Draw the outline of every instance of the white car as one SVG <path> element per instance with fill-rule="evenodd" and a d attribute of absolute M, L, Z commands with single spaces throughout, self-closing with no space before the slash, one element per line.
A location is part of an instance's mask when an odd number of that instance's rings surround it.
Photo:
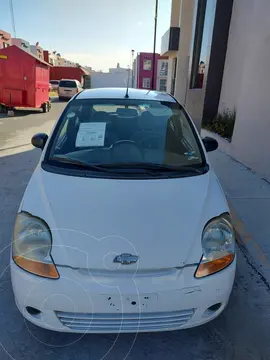
<path fill-rule="evenodd" d="M 81 84 L 78 80 L 72 79 L 61 79 L 59 83 L 58 90 L 59 100 L 68 100 L 72 98 L 73 96 L 82 91 L 83 91 L 83 88 Z"/>
<path fill-rule="evenodd" d="M 170 95 L 153 91 L 130 89 L 127 94 L 125 89 L 94 89 L 81 92 L 71 100 L 57 122 L 50 137 L 45 134 L 37 134 L 32 139 L 32 145 L 43 150 L 40 161 L 27 187 L 17 214 L 12 247 L 11 268 L 12 283 L 17 307 L 26 319 L 41 327 L 62 332 L 93 333 L 145 332 L 183 329 L 201 325 L 217 317 L 227 305 L 235 277 L 236 261 L 234 232 L 227 203 L 219 182 L 208 161 L 206 152 L 217 149 L 217 142 L 210 138 L 201 139 L 185 109 Z"/>
<path fill-rule="evenodd" d="M 49 82 L 51 86 L 52 90 L 57 90 L 58 92 L 59 85 L 59 81 L 57 80 L 50 80 L 50 82 Z"/>

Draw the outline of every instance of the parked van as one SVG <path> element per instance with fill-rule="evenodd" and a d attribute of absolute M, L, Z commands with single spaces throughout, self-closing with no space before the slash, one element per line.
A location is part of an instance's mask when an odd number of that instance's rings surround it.
<path fill-rule="evenodd" d="M 58 92 L 59 94 L 59 100 L 71 99 L 73 96 L 83 90 L 83 88 L 81 84 L 78 80 L 72 79 L 64 79 L 60 80 Z"/>

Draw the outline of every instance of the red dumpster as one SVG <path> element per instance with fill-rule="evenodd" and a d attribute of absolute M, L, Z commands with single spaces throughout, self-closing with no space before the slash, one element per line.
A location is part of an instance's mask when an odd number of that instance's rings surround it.
<path fill-rule="evenodd" d="M 20 107 L 23 108 L 41 108 L 45 112 L 50 111 L 49 92 L 49 87 L 50 65 L 32 54 L 16 46 L 11 46 L 0 50 L 0 104 L 9 109 Z"/>

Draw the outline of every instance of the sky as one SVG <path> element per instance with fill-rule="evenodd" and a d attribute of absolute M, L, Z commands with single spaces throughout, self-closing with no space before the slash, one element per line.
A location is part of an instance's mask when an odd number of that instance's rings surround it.
<path fill-rule="evenodd" d="M 155 5 L 155 0 L 13 0 L 16 32 L 16 36 L 24 39 L 33 44 L 39 43 L 44 50 L 60 52 L 61 56 L 84 65 L 92 66 L 94 70 L 106 71 L 115 66 L 119 62 L 121 67 L 127 67 L 130 63 L 131 50 L 133 49 L 137 52 L 153 52 L 153 37 Z M 159 0 L 159 7 L 156 51 L 160 52 L 161 37 L 170 26 L 171 0 Z M 1 13 L 7 16 L 1 16 L 0 29 L 9 32 L 14 36 L 9 4 L 11 0 L 0 0 Z"/>

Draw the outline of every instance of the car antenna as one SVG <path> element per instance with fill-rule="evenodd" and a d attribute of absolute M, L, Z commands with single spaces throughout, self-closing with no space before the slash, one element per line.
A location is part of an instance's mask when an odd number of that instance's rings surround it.
<path fill-rule="evenodd" d="M 130 73 L 130 66 L 128 69 L 128 74 L 127 87 L 126 91 L 125 98 L 129 98 L 129 93 L 128 95 L 129 87 Z"/>

